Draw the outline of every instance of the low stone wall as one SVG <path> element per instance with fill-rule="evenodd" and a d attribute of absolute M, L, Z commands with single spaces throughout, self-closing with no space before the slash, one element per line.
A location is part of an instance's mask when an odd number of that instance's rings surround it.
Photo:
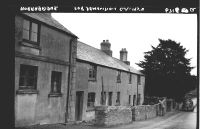
<path fill-rule="evenodd" d="M 99 106 L 95 107 L 95 125 L 104 126 L 108 126 L 122 124 L 131 123 L 129 122 L 135 121 L 144 120 L 153 118 L 157 116 L 162 116 L 161 105 L 159 102 L 158 104 L 152 105 L 148 105 L 130 106 L 132 107 L 126 106 Z M 165 115 L 166 111 L 167 106 L 165 101 L 164 103 L 165 107 L 164 109 L 164 113 Z"/>
<path fill-rule="evenodd" d="M 146 119 L 148 119 L 153 118 L 157 116 L 157 112 L 159 111 L 156 111 L 160 109 L 156 108 L 160 105 L 157 104 L 155 105 L 148 105 L 144 106 L 146 107 L 146 112 L 145 110 L 146 114 Z"/>
<path fill-rule="evenodd" d="M 146 106 L 144 105 L 140 105 L 142 106 L 133 106 L 132 109 L 132 120 L 134 121 L 145 120 L 146 118 Z"/>
<path fill-rule="evenodd" d="M 144 120 L 153 118 L 157 116 L 161 116 L 162 115 L 161 108 L 161 104 L 156 104 L 154 105 L 144 105 L 136 106 L 132 107 L 132 120 L 135 121 Z M 164 115 L 166 112 L 166 105 L 164 109 Z"/>
<path fill-rule="evenodd" d="M 95 109 L 95 125 L 104 126 L 109 126 L 121 124 L 124 124 L 132 122 L 132 112 L 130 107 L 122 106 L 97 106 Z"/>

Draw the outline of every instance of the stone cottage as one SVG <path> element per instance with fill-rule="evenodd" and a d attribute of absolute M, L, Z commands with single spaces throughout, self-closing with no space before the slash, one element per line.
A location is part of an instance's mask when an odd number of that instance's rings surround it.
<path fill-rule="evenodd" d="M 26 13 L 22 14 L 17 14 L 15 17 L 15 94 L 15 126 L 23 126 L 37 124 L 44 124 L 63 123 L 70 120 L 75 119 L 72 113 L 74 107 L 71 96 L 73 94 L 70 89 L 75 83 L 75 70 L 76 52 L 77 36 L 72 33 L 51 17 L 51 14 L 41 13 Z"/>
<path fill-rule="evenodd" d="M 88 45 L 79 41 L 77 43 L 77 51 L 76 70 L 76 74 L 75 97 L 75 120 L 79 121 L 84 120 L 89 120 L 94 119 L 95 115 L 95 111 L 94 110 L 95 106 L 104 105 L 112 106 L 123 105 L 123 106 L 130 105 L 139 105 L 143 103 L 144 99 L 144 94 L 145 76 L 141 73 L 130 66 L 130 62 L 127 59 L 128 53 L 124 47 L 120 52 L 120 59 L 112 57 L 111 43 L 107 40 L 102 40 L 104 41 L 100 44 L 102 49 L 98 49 Z"/>

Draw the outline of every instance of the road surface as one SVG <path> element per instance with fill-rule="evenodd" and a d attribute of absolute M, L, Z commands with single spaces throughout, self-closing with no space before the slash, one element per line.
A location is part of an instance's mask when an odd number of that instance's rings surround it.
<path fill-rule="evenodd" d="M 129 124 L 125 125 L 120 125 L 112 127 L 97 127 L 92 125 L 84 124 L 79 124 L 73 125 L 69 124 L 65 125 L 48 125 L 38 126 L 27 128 L 16 128 L 19 129 L 196 129 L 196 120 L 197 116 L 197 112 L 196 108 L 193 112 L 189 112 L 177 111 L 167 113 L 166 115 L 162 117 L 158 117 L 143 121 L 135 121 Z"/>

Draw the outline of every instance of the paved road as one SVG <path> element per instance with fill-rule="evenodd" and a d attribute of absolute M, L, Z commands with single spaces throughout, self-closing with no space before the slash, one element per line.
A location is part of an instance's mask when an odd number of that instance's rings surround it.
<path fill-rule="evenodd" d="M 196 129 L 196 113 L 194 112 L 183 112 L 179 113 L 167 119 L 151 125 L 148 127 L 140 128 L 143 129 Z"/>
<path fill-rule="evenodd" d="M 20 129 L 196 129 L 196 110 L 193 112 L 172 112 L 167 114 L 163 117 L 157 117 L 149 120 L 132 122 L 131 124 L 125 125 L 120 125 L 112 127 L 98 127 L 85 124 L 69 125 L 71 124 L 63 125 L 51 125 L 37 126 L 29 128 L 17 128 Z"/>

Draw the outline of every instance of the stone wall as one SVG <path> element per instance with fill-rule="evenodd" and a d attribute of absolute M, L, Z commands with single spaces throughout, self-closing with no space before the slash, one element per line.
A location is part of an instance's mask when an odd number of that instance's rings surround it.
<path fill-rule="evenodd" d="M 160 104 L 156 104 L 154 105 L 147 105 L 135 106 L 131 107 L 132 109 L 132 120 L 135 121 L 144 120 L 156 117 L 157 116 L 161 116 L 161 106 Z M 164 114 L 166 111 L 166 107 L 165 105 Z"/>
<path fill-rule="evenodd" d="M 145 108 L 146 112 L 146 119 L 148 119 L 153 118 L 157 116 L 157 110 L 158 104 L 154 105 L 147 105 L 145 106 L 146 110 Z"/>
<path fill-rule="evenodd" d="M 145 120 L 146 118 L 146 110 L 145 105 L 140 105 L 142 106 L 136 106 L 132 107 L 132 120 L 134 121 Z"/>
<path fill-rule="evenodd" d="M 132 122 L 132 112 L 130 107 L 124 106 L 97 106 L 95 109 L 95 125 L 104 126 L 109 126 L 121 124 L 124 124 Z"/>
<path fill-rule="evenodd" d="M 159 103 L 157 104 L 151 105 L 147 105 L 131 106 L 133 107 L 127 106 L 99 106 L 95 107 L 95 125 L 104 126 L 108 126 L 122 124 L 131 123 L 129 122 L 136 121 L 145 120 L 153 118 L 157 116 L 162 116 L 161 111 L 161 104 Z M 166 107 L 167 109 L 166 102 L 165 101 L 164 115 L 166 112 Z"/>

